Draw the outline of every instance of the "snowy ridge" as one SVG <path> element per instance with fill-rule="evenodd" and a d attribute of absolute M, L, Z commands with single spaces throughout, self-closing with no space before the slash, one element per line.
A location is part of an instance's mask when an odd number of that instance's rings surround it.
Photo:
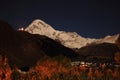
<path fill-rule="evenodd" d="M 119 36 L 119 34 L 111 36 L 109 35 L 101 39 L 96 40 L 94 43 L 98 43 L 97 44 L 105 42 L 108 43 L 115 43 Z"/>
<path fill-rule="evenodd" d="M 93 43 L 97 43 L 95 44 L 100 43 L 106 42 L 113 43 L 114 43 L 117 38 L 115 34 L 115 36 L 108 36 L 103 39 L 97 39 L 85 38 L 79 35 L 75 32 L 69 32 L 61 31 L 53 29 L 54 28 L 43 21 L 39 19 L 35 20 L 24 30 L 32 34 L 37 34 L 44 35 L 55 40 L 59 40 L 61 43 L 62 44 L 67 47 L 72 48 L 80 48 L 87 45 Z"/>

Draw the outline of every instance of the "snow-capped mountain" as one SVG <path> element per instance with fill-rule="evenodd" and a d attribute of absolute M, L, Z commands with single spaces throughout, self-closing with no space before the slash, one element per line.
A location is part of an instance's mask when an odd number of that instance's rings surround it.
<path fill-rule="evenodd" d="M 84 38 L 80 36 L 76 33 L 75 32 L 71 32 L 59 31 L 54 29 L 49 25 L 41 20 L 35 20 L 24 30 L 26 31 L 33 34 L 37 34 L 44 35 L 55 40 L 59 40 L 61 43 L 62 44 L 67 47 L 72 48 L 79 48 L 86 45 L 87 44 L 93 42 L 95 39 Z"/>
<path fill-rule="evenodd" d="M 112 36 L 108 36 L 102 39 L 95 39 L 89 38 L 85 38 L 79 35 L 75 32 L 68 32 L 56 30 L 51 26 L 43 21 L 39 19 L 35 20 L 24 30 L 26 31 L 33 34 L 37 34 L 44 35 L 55 40 L 57 40 L 61 42 L 61 44 L 62 44 L 67 47 L 72 48 L 80 48 L 89 44 L 94 43 L 104 43 L 102 42 L 114 43 L 115 41 L 118 37 L 118 35 Z"/>

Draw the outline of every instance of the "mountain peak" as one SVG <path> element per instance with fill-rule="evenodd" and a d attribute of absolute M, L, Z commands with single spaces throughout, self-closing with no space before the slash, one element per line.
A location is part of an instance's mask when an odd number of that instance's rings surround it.
<path fill-rule="evenodd" d="M 33 24 L 40 27 L 48 27 L 48 24 L 43 21 L 39 19 L 34 20 L 32 23 Z"/>
<path fill-rule="evenodd" d="M 25 30 L 26 31 L 28 31 L 29 33 L 36 34 L 45 35 L 50 37 L 51 38 L 53 33 L 54 33 L 55 30 L 49 25 L 43 21 L 39 19 L 34 20 Z"/>
<path fill-rule="evenodd" d="M 29 26 L 30 27 L 42 29 L 51 29 L 49 28 L 54 29 L 52 27 L 43 21 L 39 19 L 37 19 L 33 21 Z M 26 30 L 28 29 L 27 27 Z"/>

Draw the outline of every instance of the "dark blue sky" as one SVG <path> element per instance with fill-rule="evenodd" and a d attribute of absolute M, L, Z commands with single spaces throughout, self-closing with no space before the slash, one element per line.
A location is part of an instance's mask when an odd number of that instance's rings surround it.
<path fill-rule="evenodd" d="M 69 0 L 47 0 L 49 1 L 43 0 L 20 0 L 4 0 L 0 2 L 0 19 L 6 21 L 10 24 L 16 29 L 20 26 L 24 26 L 25 27 L 29 24 L 34 20 L 37 19 L 41 19 L 43 20 L 55 28 L 55 29 L 67 31 L 71 31 L 76 32 L 82 36 L 87 37 L 100 38 L 110 34 L 110 35 L 114 35 L 115 34 L 120 33 L 120 3 L 115 0 L 110 1 L 110 0 Z"/>

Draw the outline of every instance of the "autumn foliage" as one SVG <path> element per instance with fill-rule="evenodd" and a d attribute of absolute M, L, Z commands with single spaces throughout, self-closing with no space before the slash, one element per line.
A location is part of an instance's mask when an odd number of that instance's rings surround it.
<path fill-rule="evenodd" d="M 71 60 L 63 56 L 59 56 L 52 58 L 46 57 L 36 63 L 36 66 L 29 68 L 31 69 L 27 72 L 24 72 L 20 71 L 17 67 L 13 69 L 12 67 L 12 70 L 10 66 L 9 66 L 7 57 L 2 58 L 4 57 L 1 54 L 0 57 L 0 80 L 119 80 L 120 78 L 120 69 L 118 68 L 112 68 L 108 67 L 104 64 L 101 65 L 101 67 L 88 67 L 79 65 L 71 66 L 70 64 Z"/>

